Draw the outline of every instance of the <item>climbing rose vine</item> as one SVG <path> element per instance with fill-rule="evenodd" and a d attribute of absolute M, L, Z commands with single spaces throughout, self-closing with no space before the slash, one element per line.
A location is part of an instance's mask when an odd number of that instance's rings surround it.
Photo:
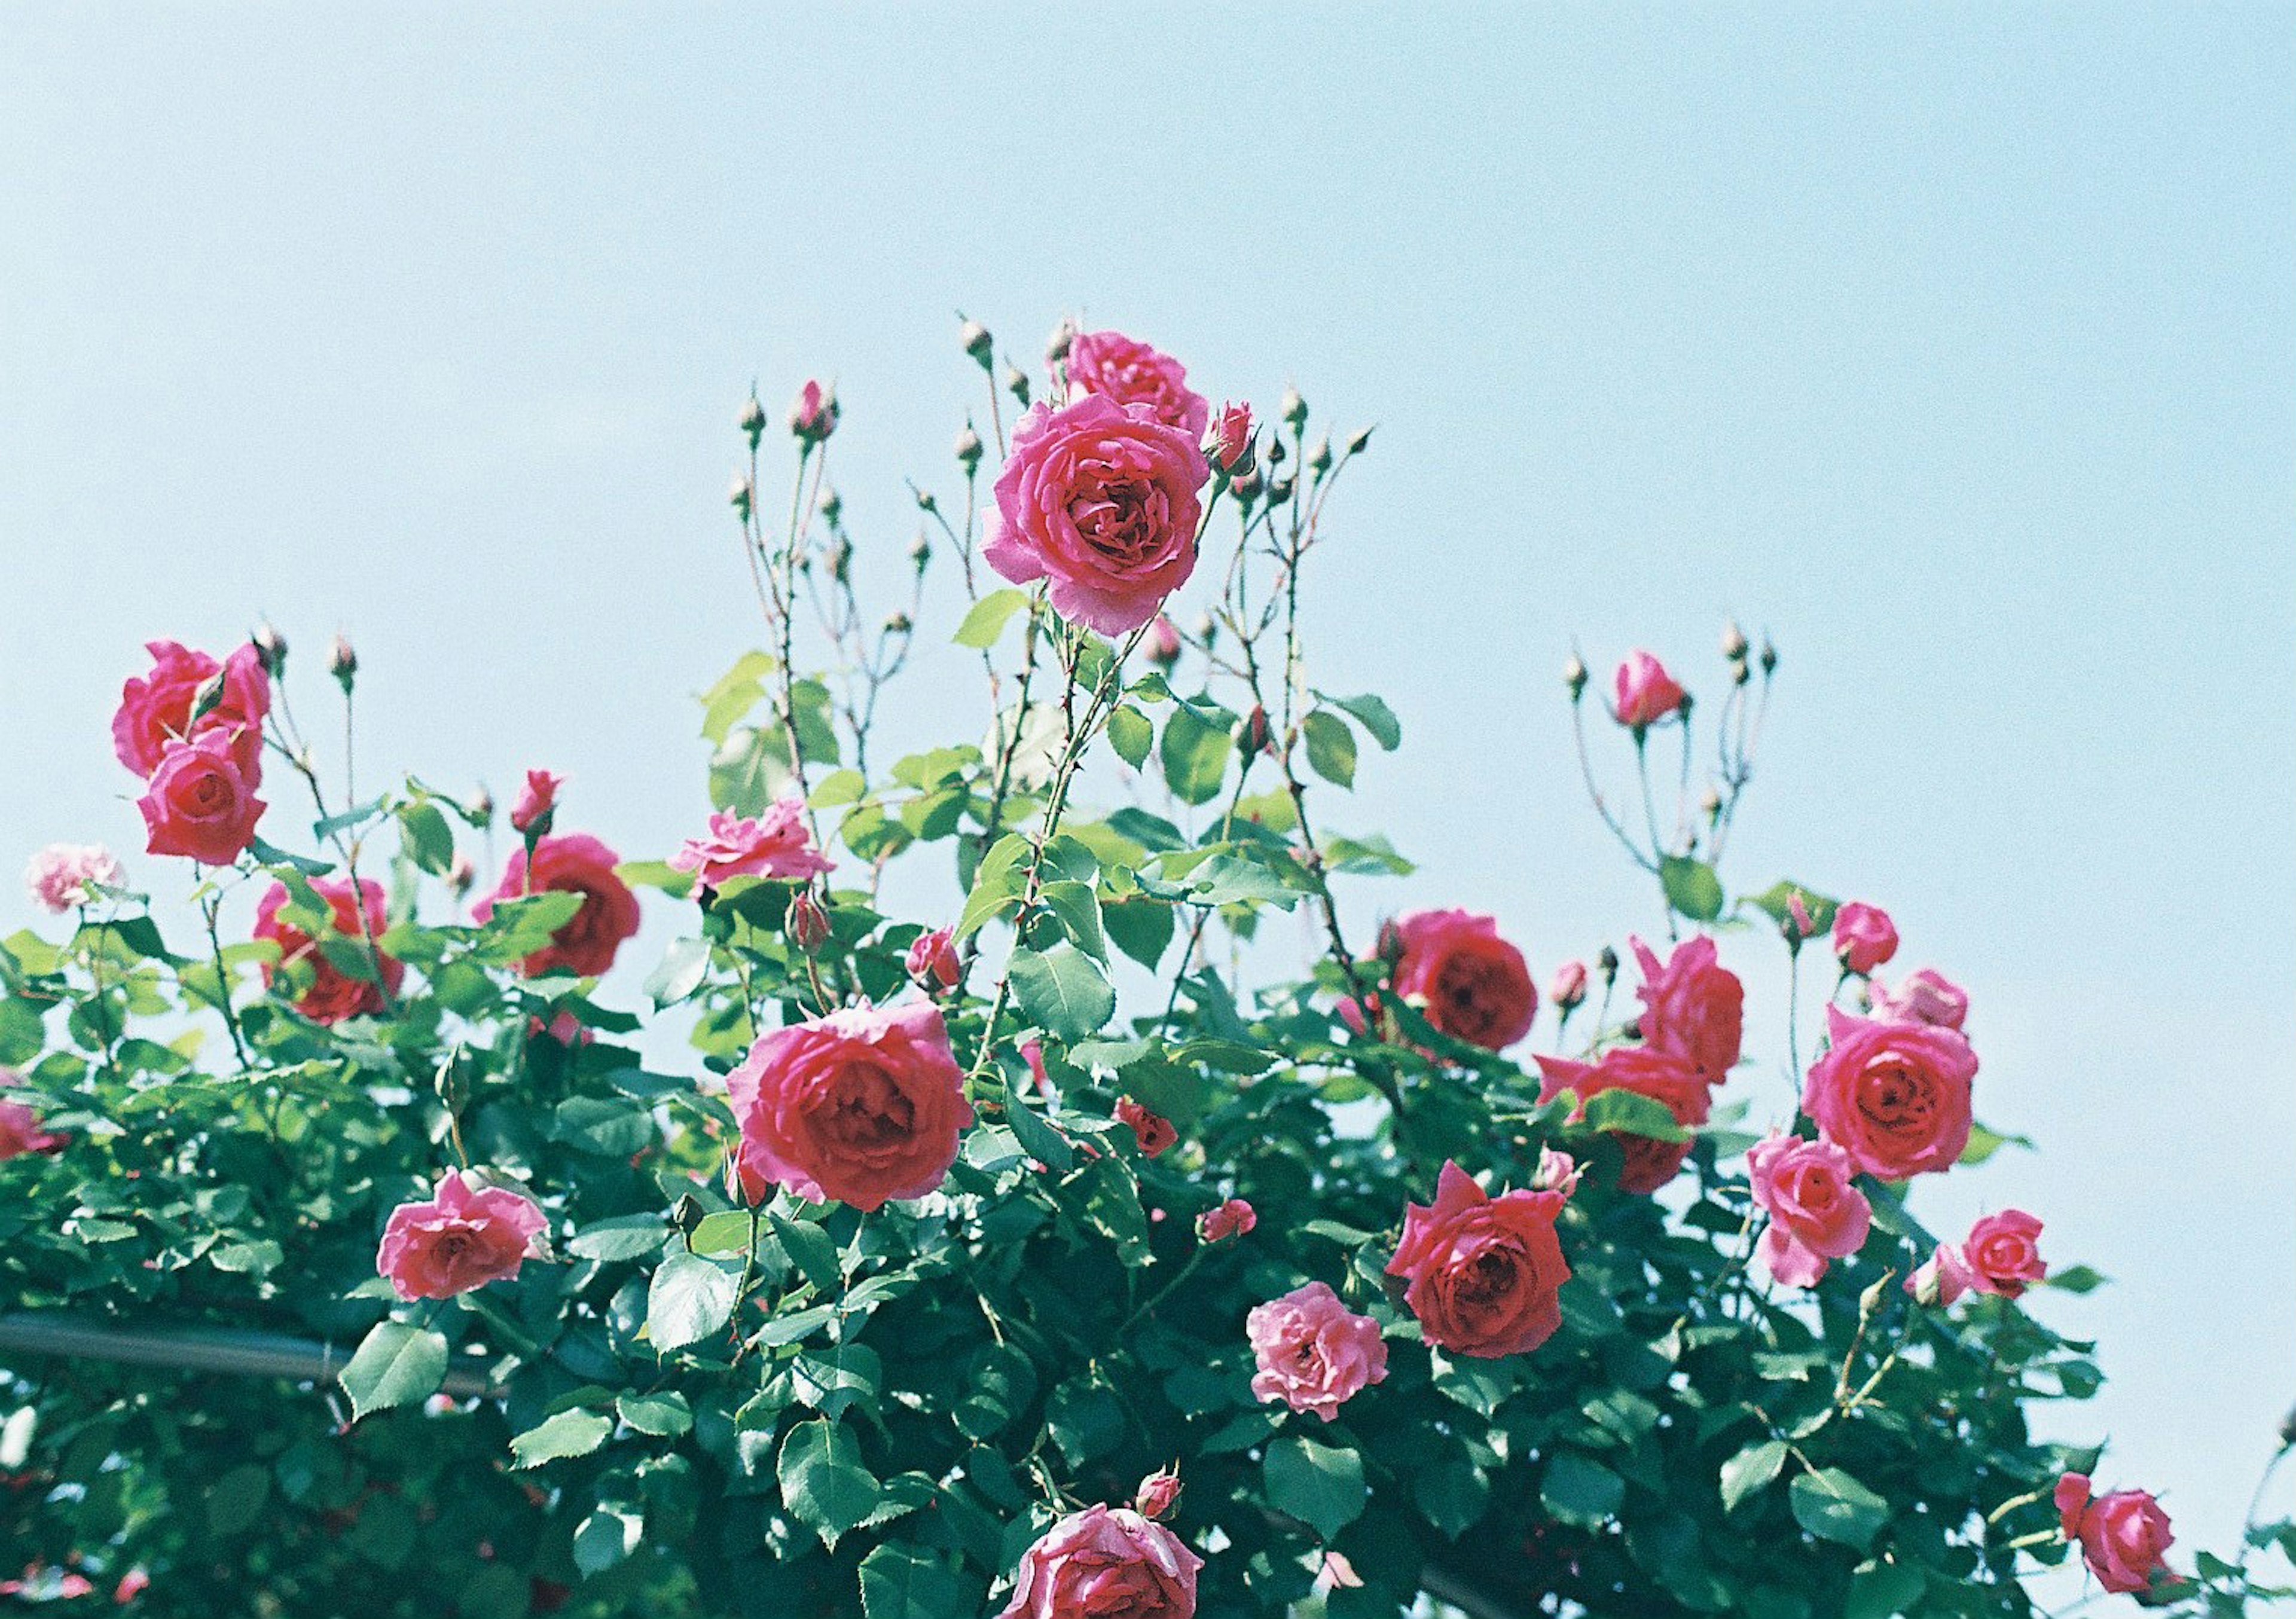
<path fill-rule="evenodd" d="M 2186 1548 L 2145 1490 L 2099 1487 L 2100 1451 L 2036 1439 L 2033 1411 L 2097 1388 L 2089 1347 L 2047 1327 L 2037 1296 L 2096 1284 L 2021 1207 L 1944 1240 L 1921 1223 L 1920 1182 L 1988 1155 L 1982 1000 L 1930 967 L 1898 975 L 1893 917 L 1791 880 L 1744 888 L 1726 861 L 1778 663 L 1733 627 L 1710 680 L 1631 650 L 1604 683 L 1573 657 L 1565 681 L 1577 770 L 1621 853 L 1618 945 L 1575 954 L 1477 891 L 1406 909 L 1379 893 L 1410 862 L 1363 822 L 1398 774 L 1399 718 L 1336 662 L 1311 674 L 1300 606 L 1325 544 L 1370 545 L 1332 502 L 1372 437 L 1322 432 L 1300 396 L 1212 405 L 1176 359 L 1122 332 L 1062 331 L 1034 369 L 967 322 L 960 344 L 988 385 L 947 476 L 910 486 L 919 542 L 890 546 L 826 481 L 841 407 L 808 380 L 776 434 L 755 397 L 743 409 L 724 578 L 757 596 L 760 641 L 704 692 L 691 811 L 630 851 L 586 830 L 585 783 L 535 761 L 502 810 L 426 773 L 361 784 L 322 744 L 378 694 L 347 642 L 299 690 L 275 630 L 213 651 L 159 639 L 123 662 L 111 739 L 144 831 L 130 858 L 70 841 L 30 856 L 38 921 L 0 953 L 0 1502 L 10 1594 L 175 1614 L 1179 1619 L 1193 1615 L 1395 1615 L 1439 1600 L 1483 1615 L 2027 1615 L 2035 1574 L 2216 1615 L 2283 1594 L 2292 1528 L 2258 1523 L 2227 1558 Z M 907 732 L 902 676 L 925 668 L 939 691 L 972 671 L 983 699 L 956 740 Z M 1788 969 L 1784 1051 L 1749 1051 L 1742 968 L 1767 953 Z"/>

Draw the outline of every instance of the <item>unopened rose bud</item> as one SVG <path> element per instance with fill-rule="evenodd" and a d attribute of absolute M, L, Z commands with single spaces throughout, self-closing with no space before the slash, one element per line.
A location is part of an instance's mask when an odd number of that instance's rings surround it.
<path fill-rule="evenodd" d="M 931 996 L 955 988 L 963 978 L 962 960 L 954 944 L 950 928 L 943 928 L 920 935 L 909 946 L 904 965 L 911 981 Z"/>
<path fill-rule="evenodd" d="M 1269 721 L 1263 707 L 1255 704 L 1248 715 L 1238 724 L 1234 733 L 1236 744 L 1247 758 L 1268 750 L 1271 739 Z"/>
<path fill-rule="evenodd" d="M 1249 503 L 1260 494 L 1264 487 L 1264 479 L 1259 469 L 1255 466 L 1248 468 L 1231 480 L 1230 491 L 1240 503 Z"/>
<path fill-rule="evenodd" d="M 831 931 L 829 920 L 824 910 L 808 891 L 802 891 L 791 901 L 784 919 L 783 932 L 790 944 L 806 955 L 814 955 L 827 940 Z"/>
<path fill-rule="evenodd" d="M 1742 687 L 1750 683 L 1751 677 L 1751 666 L 1742 658 L 1732 661 L 1730 667 L 1734 685 Z"/>
<path fill-rule="evenodd" d="M 1406 947 L 1403 935 L 1392 920 L 1382 921 L 1376 936 L 1375 950 L 1379 958 L 1391 966 L 1401 960 Z"/>
<path fill-rule="evenodd" d="M 824 521 L 834 525 L 841 515 L 842 503 L 840 495 L 832 487 L 824 491 L 817 503 L 816 508 Z"/>
<path fill-rule="evenodd" d="M 929 563 L 931 554 L 931 546 L 928 536 L 921 530 L 909 549 L 909 557 L 917 570 L 922 573 Z"/>
<path fill-rule="evenodd" d="M 493 821 L 496 806 L 489 791 L 481 786 L 466 806 L 471 817 L 481 829 L 490 827 Z"/>
<path fill-rule="evenodd" d="M 883 625 L 884 632 L 890 635 L 906 635 L 912 633 L 914 626 L 910 615 L 904 611 L 897 611 L 888 617 Z"/>
<path fill-rule="evenodd" d="M 1280 506 L 1291 498 L 1294 489 L 1294 480 L 1288 476 L 1271 480 L 1267 492 L 1267 503 L 1270 507 Z"/>
<path fill-rule="evenodd" d="M 1790 892 L 1787 898 L 1788 917 L 1784 929 L 1790 944 L 1798 947 L 1800 942 L 1813 936 L 1817 931 L 1812 915 L 1799 892 Z"/>
<path fill-rule="evenodd" d="M 1142 1517 L 1153 1521 L 1161 1519 L 1170 1513 L 1177 1502 L 1181 1486 L 1175 1468 L 1163 1468 L 1151 1474 L 1141 1481 L 1134 1500 L 1134 1509 Z"/>
<path fill-rule="evenodd" d="M 1282 399 L 1279 413 L 1283 420 L 1297 432 L 1302 428 L 1308 413 L 1308 405 L 1295 388 L 1288 387 Z"/>
<path fill-rule="evenodd" d="M 1746 656 L 1749 644 L 1739 626 L 1733 620 L 1726 625 L 1722 639 L 1721 647 L 1726 658 L 1741 659 Z"/>
<path fill-rule="evenodd" d="M 1773 675 L 1778 663 L 1778 655 L 1773 642 L 1767 636 L 1759 652 L 1759 665 L 1765 676 Z"/>
<path fill-rule="evenodd" d="M 916 503 L 921 511 L 931 513 L 938 510 L 937 500 L 930 491 L 919 489 L 916 494 Z"/>
<path fill-rule="evenodd" d="M 1218 632 L 1218 624 L 1212 616 L 1208 612 L 1200 616 L 1194 627 L 1195 639 L 1208 649 L 1215 643 Z"/>
<path fill-rule="evenodd" d="M 527 770 L 524 785 L 509 814 L 512 828 L 533 842 L 548 833 L 554 817 L 558 789 L 562 785 L 562 778 L 545 770 Z"/>
<path fill-rule="evenodd" d="M 824 442 L 835 430 L 840 413 L 833 390 L 825 388 L 816 380 L 808 380 L 803 386 L 791 409 L 789 425 L 793 435 L 809 446 Z"/>
<path fill-rule="evenodd" d="M 1048 340 L 1046 351 L 1046 358 L 1048 365 L 1057 365 L 1066 360 L 1078 331 L 1073 322 L 1064 319 L 1055 327 Z"/>
<path fill-rule="evenodd" d="M 985 326 L 977 321 L 965 320 L 961 327 L 960 339 L 964 351 L 987 370 L 989 366 L 994 346 L 992 335 Z"/>
<path fill-rule="evenodd" d="M 853 557 L 854 548 L 850 541 L 840 537 L 829 547 L 828 557 L 832 576 L 840 584 L 849 581 Z"/>
<path fill-rule="evenodd" d="M 2296 1448 L 2296 1406 L 2292 1406 L 2283 1421 L 2278 1431 L 2284 1447 Z"/>
<path fill-rule="evenodd" d="M 728 494 L 729 503 L 740 517 L 746 519 L 750 513 L 754 497 L 753 487 L 747 474 L 738 473 L 734 477 Z"/>
<path fill-rule="evenodd" d="M 1347 450 L 1350 456 L 1360 455 L 1366 451 L 1375 428 L 1366 426 L 1357 432 L 1348 440 Z"/>
<path fill-rule="evenodd" d="M 1597 969 L 1606 985 L 1614 981 L 1620 968 L 1620 958 L 1613 948 L 1606 944 L 1598 953 L 1596 959 Z"/>
<path fill-rule="evenodd" d="M 1287 460 L 1289 453 L 1283 442 L 1279 435 L 1271 434 L 1266 454 L 1266 458 L 1270 467 L 1281 465 Z"/>
<path fill-rule="evenodd" d="M 957 437 L 955 445 L 955 456 L 969 478 L 975 473 L 983 456 L 983 443 L 969 421 Z"/>
<path fill-rule="evenodd" d="M 1242 403 L 1226 404 L 1211 420 L 1202 447 L 1214 467 L 1234 479 L 1250 470 L 1253 465 L 1254 423 L 1249 405 Z"/>
<path fill-rule="evenodd" d="M 751 448 L 756 448 L 761 437 L 766 424 L 767 417 L 760 402 L 754 391 L 742 405 L 739 419 L 739 427 L 747 438 Z"/>
<path fill-rule="evenodd" d="M 454 856 L 446 877 L 448 886 L 458 900 L 467 895 L 474 886 L 476 879 L 476 868 L 469 854 L 459 851 Z"/>
<path fill-rule="evenodd" d="M 1008 363 L 1004 375 L 1004 385 L 1024 410 L 1030 404 L 1031 389 L 1029 376 L 1016 365 Z"/>
<path fill-rule="evenodd" d="M 1333 460 L 1330 441 L 1327 436 L 1319 438 L 1309 455 L 1308 464 L 1311 470 L 1319 475 L 1329 470 Z"/>
<path fill-rule="evenodd" d="M 345 635 L 339 634 L 334 637 L 330 652 L 329 671 L 348 693 L 352 687 L 358 666 L 357 657 Z"/>
<path fill-rule="evenodd" d="M 1710 822 L 1718 819 L 1723 805 L 1723 799 L 1718 790 L 1709 788 L 1702 796 L 1701 805 L 1702 812 Z"/>
<path fill-rule="evenodd" d="M 1574 654 L 1565 664 L 1563 677 L 1571 699 L 1574 703 L 1579 700 L 1588 682 L 1589 673 L 1582 659 Z"/>
<path fill-rule="evenodd" d="M 1548 993 L 1551 1001 L 1565 1012 L 1583 1002 L 1587 993 L 1587 972 L 1583 962 L 1570 961 L 1558 969 L 1550 983 Z"/>
<path fill-rule="evenodd" d="M 1146 654 L 1150 660 L 1160 667 L 1168 670 L 1177 661 L 1182 650 L 1182 643 L 1178 632 L 1168 617 L 1159 614 L 1152 623 L 1146 641 Z"/>
<path fill-rule="evenodd" d="M 283 676 L 289 645 L 284 637 L 266 621 L 250 637 L 262 658 L 266 671 L 275 681 Z"/>

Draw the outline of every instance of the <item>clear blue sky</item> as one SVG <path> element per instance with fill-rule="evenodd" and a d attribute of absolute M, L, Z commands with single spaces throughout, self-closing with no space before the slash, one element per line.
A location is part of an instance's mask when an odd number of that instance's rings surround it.
<path fill-rule="evenodd" d="M 1578 797 L 1554 673 L 1576 636 L 1597 663 L 1646 643 L 1713 687 L 1724 616 L 1774 630 L 1786 659 L 1765 765 L 1728 876 L 1751 888 L 1785 872 L 1895 911 L 1913 963 L 1939 963 L 1973 991 L 1983 1116 L 2043 1145 L 1921 1191 L 1941 1226 L 2012 1202 L 2045 1216 L 2050 1255 L 2112 1273 L 2111 1290 L 2037 1304 L 2062 1329 L 2102 1338 L 2109 1391 L 2055 1431 L 2113 1436 L 2105 1477 L 2164 1489 L 2187 1544 L 2227 1540 L 2296 1380 L 2296 14 L 2284 7 L 1222 8 L 951 20 L 922 7 L 344 8 L 18 5 L 0 36 L 0 722 L 17 778 L 0 801 L 0 859 L 59 837 L 104 838 L 154 879 L 104 724 L 147 634 L 221 646 L 267 612 L 312 660 L 339 626 L 362 651 L 365 756 L 453 782 L 547 762 L 574 775 L 570 814 L 634 854 L 666 853 L 703 810 L 691 694 L 755 634 L 724 510 L 734 403 L 755 375 L 775 409 L 807 372 L 834 374 L 846 406 L 834 478 L 889 571 L 914 531 L 900 476 L 939 481 L 974 379 L 953 348 L 960 306 L 1030 356 L 1060 311 L 1078 307 L 1181 354 L 1210 392 L 1271 401 L 1285 382 L 1379 440 L 1343 498 L 1313 626 L 1329 683 L 1389 694 L 1409 730 L 1406 753 L 1366 770 L 1355 814 L 1423 862 L 1390 899 L 1492 909 L 1544 970 L 1656 918 Z M 1751 939 L 1728 947 L 1756 987 L 1756 1050 L 1779 1046 L 1776 980 Z M 1765 1115 L 1790 1105 L 1775 1059 L 1738 1080 Z"/>

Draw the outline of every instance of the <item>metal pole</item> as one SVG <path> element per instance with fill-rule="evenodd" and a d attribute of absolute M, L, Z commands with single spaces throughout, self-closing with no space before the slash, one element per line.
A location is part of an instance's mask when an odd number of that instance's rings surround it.
<path fill-rule="evenodd" d="M 350 1353 L 331 1344 L 251 1330 L 202 1327 L 129 1326 L 53 1311 L 0 1312 L 0 1352 L 88 1359 L 227 1375 L 280 1378 L 318 1385 L 337 1381 Z M 447 1372 L 440 1391 L 456 1398 L 484 1396 L 494 1391 L 490 1377 L 478 1369 L 455 1369 Z"/>

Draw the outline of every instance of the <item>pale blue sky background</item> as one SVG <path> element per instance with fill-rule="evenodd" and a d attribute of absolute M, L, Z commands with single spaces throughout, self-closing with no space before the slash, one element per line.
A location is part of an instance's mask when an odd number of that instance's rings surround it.
<path fill-rule="evenodd" d="M 1579 798 L 1554 673 L 1576 636 L 1598 664 L 1647 643 L 1715 696 L 1725 615 L 1774 629 L 1786 658 L 1764 768 L 1727 875 L 1748 888 L 1786 872 L 1897 912 L 1911 963 L 1939 963 L 1972 989 L 1984 1116 L 2043 1143 L 1920 1192 L 1941 1226 L 2012 1201 L 2044 1215 L 2053 1259 L 2095 1263 L 2117 1286 L 2036 1307 L 2102 1345 L 2112 1386 L 2052 1431 L 2113 1436 L 2104 1478 L 2164 1489 L 2186 1545 L 2227 1541 L 2296 1381 L 2296 12 L 2259 7 L 1270 8 L 949 19 L 924 8 L 472 7 L 12 6 L 0 45 L 0 726 L 18 781 L 0 799 L 0 858 L 60 837 L 102 837 L 156 882 L 103 728 L 147 634 L 223 645 L 266 612 L 295 640 L 308 710 L 318 650 L 339 626 L 361 649 L 365 757 L 454 782 L 548 762 L 576 779 L 569 815 L 633 854 L 666 853 L 704 809 L 690 699 L 755 634 L 724 510 L 734 403 L 755 375 L 775 410 L 808 371 L 835 374 L 847 410 L 833 477 L 889 572 L 914 528 L 900 476 L 950 486 L 947 444 L 977 392 L 953 341 L 960 306 L 1032 360 L 1058 313 L 1078 307 L 1185 356 L 1207 391 L 1271 402 L 1285 382 L 1379 440 L 1341 500 L 1313 626 L 1326 683 L 1389 694 L 1410 733 L 1341 816 L 1390 827 L 1422 873 L 1359 904 L 1456 903 L 1495 911 L 1540 969 L 1657 919 Z M 1775 1052 L 1781 1013 L 1766 949 L 1727 946 L 1755 987 L 1756 1050 Z M 1765 1116 L 1791 1098 L 1775 1055 L 1735 1081 Z M 931 697 L 910 740 L 974 718 Z"/>

